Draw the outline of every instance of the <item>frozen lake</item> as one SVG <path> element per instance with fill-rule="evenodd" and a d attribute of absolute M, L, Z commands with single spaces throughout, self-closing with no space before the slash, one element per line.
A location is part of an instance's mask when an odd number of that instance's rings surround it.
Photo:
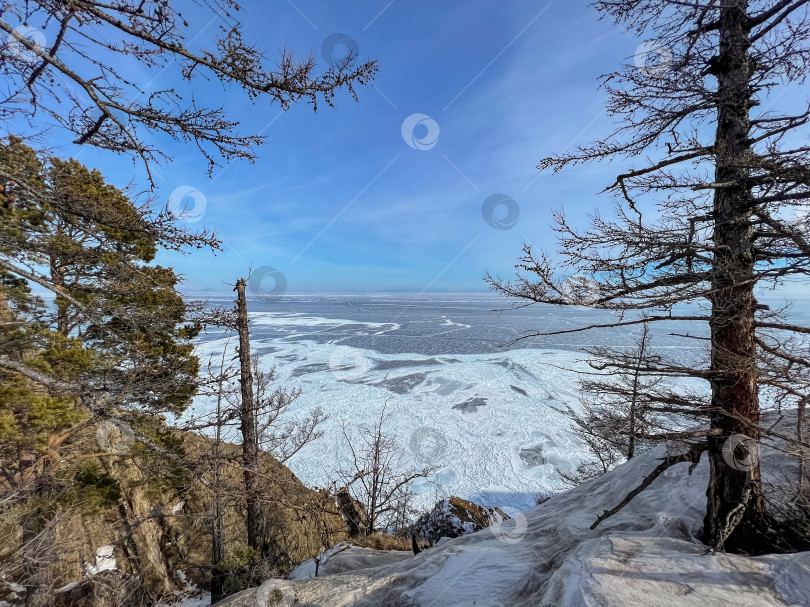
<path fill-rule="evenodd" d="M 507 300 L 491 295 L 381 295 L 377 296 L 286 296 L 275 303 L 249 298 L 252 349 L 267 367 L 276 365 L 280 385 L 303 390 L 293 410 L 300 415 L 318 405 L 328 414 L 324 437 L 298 454 L 288 465 L 307 484 L 324 486 L 349 459 L 340 428 L 344 421 L 355 427 L 375 422 L 384 406 L 390 418 L 386 428 L 402 450 L 398 464 L 405 469 L 428 463 L 440 468 L 434 480 L 416 485 L 418 508 L 428 508 L 439 498 L 452 494 L 513 512 L 532 506 L 536 493 L 561 489 L 557 470 L 572 472 L 586 454 L 570 430 L 580 414 L 576 372 L 588 369 L 579 350 L 586 345 L 631 346 L 639 329 L 603 330 L 513 341 L 527 332 L 557 330 L 616 320 L 614 314 L 580 308 L 560 308 L 539 305 L 516 311 L 492 311 L 509 306 Z M 702 359 L 702 341 L 671 336 L 672 332 L 699 334 L 703 326 L 696 323 L 659 323 L 654 330 L 653 347 L 681 361 Z M 220 356 L 227 343 L 222 334 L 211 333 L 202 340 L 199 354 Z M 193 407 L 198 411 L 210 408 L 212 403 L 199 398 Z"/>

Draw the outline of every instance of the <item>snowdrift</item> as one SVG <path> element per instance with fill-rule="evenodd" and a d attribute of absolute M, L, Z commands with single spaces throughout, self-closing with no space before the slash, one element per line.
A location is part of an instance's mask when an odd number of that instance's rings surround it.
<path fill-rule="evenodd" d="M 390 550 L 386 551 L 352 545 L 347 542 L 341 542 L 323 553 L 317 557 L 305 561 L 291 572 L 288 577 L 293 580 L 301 580 L 386 565 L 404 560 L 413 556 L 412 552 Z"/>
<path fill-rule="evenodd" d="M 667 452 L 661 446 L 599 477 L 498 525 L 467 536 L 445 541 L 413 557 L 374 566 L 374 558 L 359 559 L 356 569 L 305 580 L 267 582 L 265 592 L 275 584 L 297 605 L 332 607 L 349 606 L 515 607 L 620 605 L 669 606 L 790 606 L 810 605 L 810 552 L 749 558 L 743 556 L 708 553 L 699 540 L 704 512 L 708 467 L 705 456 L 690 476 L 688 462 L 672 467 L 619 513 L 605 521 L 595 530 L 588 529 L 600 513 L 618 504 Z M 764 447 L 761 451 L 763 474 L 796 475 L 796 460 Z M 789 432 L 788 419 L 781 430 Z"/>

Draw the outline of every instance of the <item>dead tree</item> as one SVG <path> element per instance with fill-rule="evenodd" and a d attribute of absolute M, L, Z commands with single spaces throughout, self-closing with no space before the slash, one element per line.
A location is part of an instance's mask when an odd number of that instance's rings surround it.
<path fill-rule="evenodd" d="M 359 428 L 354 436 L 346 425 L 342 426 L 343 434 L 352 456 L 351 467 L 338 471 L 342 486 L 339 496 L 344 490 L 363 507 L 364 534 L 372 534 L 378 531 L 384 531 L 397 522 L 397 514 L 402 511 L 410 497 L 409 487 L 414 480 L 421 478 L 427 478 L 435 471 L 434 467 L 426 466 L 418 470 L 398 471 L 401 451 L 395 440 L 386 434 L 384 427 L 387 417 L 384 407 L 378 419 L 373 426 Z"/>
<path fill-rule="evenodd" d="M 585 348 L 594 357 L 588 360 L 591 371 L 585 374 L 579 385 L 583 394 L 582 405 L 584 414 L 580 424 L 575 425 L 574 430 L 590 448 L 597 460 L 590 468 L 596 473 L 602 473 L 623 459 L 633 459 L 639 441 L 645 441 L 657 425 L 651 414 L 649 397 L 660 382 L 660 378 L 645 376 L 643 372 L 651 353 L 649 326 L 644 324 L 633 349 L 627 352 L 628 361 L 635 360 L 633 367 L 619 373 L 608 369 L 601 361 L 605 358 L 597 347 Z"/>
<path fill-rule="evenodd" d="M 658 409 L 710 427 L 682 435 L 707 446 L 710 468 L 703 541 L 710 546 L 757 553 L 791 548 L 765 504 L 758 461 L 744 471 L 725 462 L 722 448 L 735 433 L 757 441 L 770 438 L 760 430 L 760 397 L 794 406 L 807 398 L 809 328 L 790 321 L 783 310 L 771 310 L 757 301 L 758 288 L 779 288 L 785 279 L 806 280 L 810 269 L 810 186 L 810 148 L 793 140 L 810 119 L 810 107 L 795 113 L 777 112 L 778 88 L 804 79 L 810 59 L 810 19 L 805 1 L 703 0 L 600 0 L 593 3 L 602 15 L 648 39 L 631 64 L 603 79 L 610 114 L 621 119 L 614 133 L 598 143 L 540 161 L 539 168 L 557 170 L 586 161 L 628 159 L 628 166 L 606 190 L 617 200 L 615 217 L 594 214 L 586 231 L 572 224 L 561 211 L 554 215 L 560 245 L 558 258 L 525 247 L 517 279 L 510 281 L 489 277 L 493 289 L 521 300 L 561 305 L 578 304 L 617 312 L 617 321 L 603 325 L 615 328 L 674 321 L 694 327 L 680 334 L 686 341 L 705 344 L 703 358 L 686 363 L 655 355 L 644 360 L 643 375 L 705 380 L 707 395 L 669 391 L 657 394 Z M 588 277 L 598 296 L 575 302 L 563 287 L 565 274 Z M 625 371 L 637 364 L 618 351 L 604 350 L 606 369 Z M 701 302 L 697 312 L 680 312 L 683 302 Z M 768 94 L 775 95 L 764 108 L 759 107 Z M 594 325 L 564 331 L 588 330 Z"/>
<path fill-rule="evenodd" d="M 221 383 L 215 387 L 219 405 L 216 418 L 195 420 L 185 428 L 197 430 L 214 427 L 219 431 L 224 427 L 236 425 L 241 439 L 242 453 L 241 465 L 244 482 L 244 499 L 246 504 L 248 545 L 253 548 L 258 558 L 265 559 L 272 551 L 272 546 L 268 544 L 268 533 L 265 509 L 280 500 L 270 496 L 273 483 L 261 470 L 261 452 L 267 453 L 282 465 L 306 446 L 322 436 L 320 426 L 326 418 L 321 408 L 316 408 L 303 415 L 291 415 L 289 408 L 301 394 L 299 389 L 288 390 L 275 384 L 275 368 L 264 369 L 258 357 L 252 357 L 250 349 L 250 329 L 247 308 L 245 279 L 238 279 L 234 290 L 237 294 L 235 315 L 225 315 L 226 326 L 235 329 L 238 335 L 238 351 L 239 375 L 238 386 L 232 383 L 232 378 L 224 369 L 212 374 Z"/>
<path fill-rule="evenodd" d="M 637 361 L 637 365 L 633 370 L 631 375 L 632 379 L 629 404 L 628 419 L 628 438 L 627 459 L 632 459 L 635 453 L 637 431 L 642 430 L 639 427 L 644 419 L 641 401 L 641 392 L 644 387 L 642 383 L 643 380 L 641 376 L 642 366 L 649 347 L 649 325 L 643 325 L 642 330 L 642 334 L 638 342 L 637 347 L 638 356 Z"/>
<path fill-rule="evenodd" d="M 246 295 L 246 280 L 241 278 L 236 282 L 237 302 L 237 324 L 239 339 L 238 353 L 241 373 L 240 377 L 241 397 L 239 413 L 240 431 L 242 439 L 242 460 L 247 510 L 247 529 L 248 545 L 262 555 L 265 551 L 264 541 L 265 537 L 263 515 L 260 502 L 258 443 L 257 426 L 255 414 L 251 360 Z"/>

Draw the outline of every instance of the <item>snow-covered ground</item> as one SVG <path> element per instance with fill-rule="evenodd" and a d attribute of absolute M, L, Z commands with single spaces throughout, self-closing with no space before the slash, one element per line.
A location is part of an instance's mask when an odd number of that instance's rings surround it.
<path fill-rule="evenodd" d="M 354 546 L 347 542 L 341 542 L 317 556 L 304 562 L 293 570 L 288 577 L 293 580 L 302 580 L 372 567 L 377 567 L 401 561 L 410 558 L 413 554 L 409 551 L 385 551 L 364 547 Z"/>
<path fill-rule="evenodd" d="M 347 558 L 342 573 L 307 580 L 267 582 L 265 593 L 277 583 L 289 599 L 313 607 L 372 606 L 493 607 L 584 606 L 711 607 L 720 606 L 810 606 L 810 552 L 751 558 L 721 553 L 711 555 L 698 540 L 704 514 L 708 467 L 705 456 L 690 476 L 687 462 L 672 467 L 616 515 L 604 521 L 595 531 L 589 529 L 598 514 L 620 502 L 656 465 L 667 449 L 662 446 L 570 491 L 554 496 L 548 501 L 504 523 L 464 537 L 443 541 L 418 555 L 375 568 L 365 561 L 352 571 Z M 765 447 L 761 451 L 764 474 L 796 475 L 796 459 Z M 783 420 L 784 430 L 788 433 L 792 420 Z"/>
<path fill-rule="evenodd" d="M 522 348 L 493 353 L 438 355 L 412 354 L 387 354 L 331 342 L 296 339 L 296 331 L 316 327 L 336 328 L 342 323 L 351 324 L 353 333 L 380 333 L 394 325 L 297 316 L 274 317 L 271 313 L 253 316 L 254 333 L 269 324 L 278 327 L 288 338 L 253 338 L 251 346 L 267 366 L 276 365 L 279 385 L 302 388 L 302 395 L 293 408 L 298 415 L 320 406 L 329 417 L 323 427 L 325 436 L 295 456 L 288 465 L 307 485 L 327 485 L 337 469 L 349 465 L 351 455 L 340 431 L 343 423 L 356 427 L 375 423 L 384 407 L 389 417 L 385 428 L 402 449 L 398 465 L 404 469 L 432 465 L 440 467 L 432 481 L 416 482 L 417 507 L 428 510 L 442 497 L 454 495 L 485 505 L 501 507 L 510 514 L 532 507 L 537 493 L 561 489 L 558 471 L 573 472 L 586 455 L 570 431 L 579 414 L 575 373 L 564 369 L 585 369 L 581 354 L 568 351 Z M 203 342 L 199 350 L 205 361 L 211 355 L 218 360 L 224 348 L 234 349 L 236 340 L 221 339 Z M 211 409 L 212 401 L 198 400 L 189 415 Z"/>

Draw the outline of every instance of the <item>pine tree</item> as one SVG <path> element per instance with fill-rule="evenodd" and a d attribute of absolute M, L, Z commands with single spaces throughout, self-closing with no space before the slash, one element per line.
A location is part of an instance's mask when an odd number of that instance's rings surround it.
<path fill-rule="evenodd" d="M 106 183 L 101 175 L 75 162 L 40 156 L 15 137 L 0 147 L 0 167 L 18 174 L 16 193 L 3 195 L 0 216 L 0 269 L 2 273 L 0 309 L 5 321 L 0 330 L 0 368 L 4 378 L 1 398 L 4 438 L 17 443 L 17 470 L 5 478 L 25 487 L 32 478 L 47 478 L 61 459 L 56 454 L 71 425 L 92 415 L 100 418 L 134 412 L 139 415 L 182 411 L 195 393 L 199 365 L 191 344 L 200 327 L 186 321 L 187 309 L 177 289 L 178 277 L 172 270 L 151 264 L 159 244 L 167 244 L 171 236 L 157 237 L 147 226 L 149 217 L 120 191 Z M 50 306 L 31 293 L 31 285 L 43 286 L 56 294 Z"/>

